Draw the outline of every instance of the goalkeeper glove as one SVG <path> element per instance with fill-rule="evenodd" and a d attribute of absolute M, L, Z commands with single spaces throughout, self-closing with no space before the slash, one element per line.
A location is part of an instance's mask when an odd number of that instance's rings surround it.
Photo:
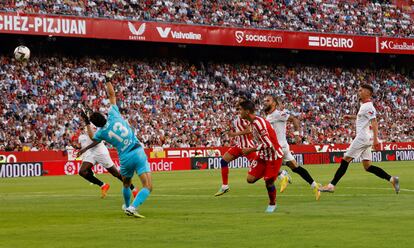
<path fill-rule="evenodd" d="M 90 122 L 89 118 L 83 109 L 81 109 L 81 113 L 80 111 L 81 116 L 83 119 L 86 125 L 89 125 L 90 123 Z"/>
<path fill-rule="evenodd" d="M 112 79 L 116 72 L 114 70 L 110 70 L 106 72 L 105 75 L 106 80 L 109 81 Z"/>

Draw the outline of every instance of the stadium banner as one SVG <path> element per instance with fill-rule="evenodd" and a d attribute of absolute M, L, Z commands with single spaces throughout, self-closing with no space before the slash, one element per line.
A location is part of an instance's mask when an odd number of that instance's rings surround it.
<path fill-rule="evenodd" d="M 228 149 L 228 147 L 204 147 L 182 148 L 165 148 L 157 147 L 159 148 L 148 149 L 146 150 L 147 156 L 149 153 L 149 158 L 178 158 L 199 157 L 221 157 Z"/>
<path fill-rule="evenodd" d="M 107 19 L 101 18 L 88 18 L 69 16 L 43 15 L 5 12 L 0 12 L 0 33 L 72 37 L 139 41 L 213 45 L 258 47 L 309 50 L 319 50 L 374 53 L 395 53 L 414 54 L 413 44 L 414 39 L 400 39 L 381 37 L 304 32 L 243 28 L 226 27 L 180 24 Z"/>
<path fill-rule="evenodd" d="M 337 164 L 341 162 L 344 152 L 324 152 L 322 153 L 306 153 L 294 154 L 294 156 L 299 165 L 318 164 Z M 375 162 L 398 161 L 414 161 L 414 150 L 392 150 L 388 151 L 372 151 L 372 161 Z M 195 170 L 216 169 L 220 169 L 221 167 L 220 162 L 221 158 L 217 157 L 192 157 L 191 160 L 191 169 Z M 248 168 L 250 164 L 249 160 L 244 157 L 240 157 L 235 160 L 229 163 L 228 166 L 230 168 Z M 352 162 L 357 163 L 362 162 L 362 160 L 358 158 L 353 160 Z"/>
<path fill-rule="evenodd" d="M 78 160 L 74 161 L 63 160 L 55 161 L 49 161 L 45 160 L 41 162 L 0 163 L 0 178 L 21 177 L 46 176 L 65 175 L 78 175 L 81 167 L 82 161 Z M 191 170 L 217 169 L 221 168 L 220 161 L 221 157 L 213 157 L 159 158 L 148 159 L 152 172 L 166 171 Z M 344 152 L 323 152 L 321 153 L 295 153 L 294 156 L 299 165 L 340 163 L 343 156 Z M 372 151 L 372 162 L 397 161 L 414 161 L 414 149 L 408 150 L 399 150 L 377 151 Z M 247 158 L 240 157 L 229 163 L 229 168 L 247 168 L 250 164 Z M 102 165 L 98 164 L 92 168 L 95 174 L 107 173 L 107 171 Z M 114 159 L 115 164 L 119 169 L 119 159 Z M 352 162 L 361 162 L 361 159 L 356 159 Z"/>
<path fill-rule="evenodd" d="M 147 150 L 147 154 L 149 154 L 149 157 L 156 158 L 174 158 L 197 157 L 222 157 L 229 148 L 230 147 L 201 147 L 197 148 L 156 148 Z M 338 152 L 344 152 L 349 146 L 349 144 L 316 144 L 314 145 L 291 145 L 290 149 L 294 154 L 315 153 Z M 414 142 L 403 142 L 399 143 L 381 143 L 381 150 L 397 150 L 414 149 Z"/>
<path fill-rule="evenodd" d="M 220 169 L 221 167 L 220 160 L 222 159 L 219 157 L 195 157 L 191 158 L 191 169 L 195 170 L 214 169 Z M 228 167 L 232 169 L 237 168 L 248 168 L 250 164 L 248 159 L 245 157 L 240 157 L 228 163 Z"/>
<path fill-rule="evenodd" d="M 41 162 L 28 162 L 24 163 L 0 163 L 0 178 L 5 178 L 24 177 L 33 177 L 42 176 L 43 174 L 43 163 Z"/>
<path fill-rule="evenodd" d="M 222 157 L 229 148 L 230 147 L 212 147 L 178 148 L 147 148 L 145 151 L 149 159 L 163 159 L 201 157 Z M 14 163 L 38 161 L 74 161 L 76 151 L 71 149 L 63 151 L 42 151 L 20 152 L 10 152 L 0 151 L 0 162 Z M 320 145 L 316 144 L 314 145 L 291 145 L 290 150 L 295 154 L 315 153 L 338 152 L 344 152 L 349 146 L 349 144 L 334 144 Z M 392 150 L 414 150 L 414 142 L 403 142 L 399 143 L 381 143 L 381 150 L 387 151 Z M 118 155 L 115 149 L 110 149 L 110 154 L 114 161 L 118 160 Z M 299 158 L 304 159 L 304 156 Z"/>
<path fill-rule="evenodd" d="M 58 161 L 47 161 L 43 162 L 43 173 L 45 176 L 64 175 L 78 175 L 81 167 L 82 161 L 80 160 L 69 161 L 67 160 L 62 160 Z M 152 172 L 168 171 L 183 170 L 190 170 L 190 158 L 175 158 L 169 159 L 166 158 L 162 159 L 148 159 Z M 91 168 L 95 174 L 100 174 L 107 173 L 107 171 L 102 165 L 98 164 Z M 120 164 L 118 159 L 114 159 L 115 166 L 119 169 Z"/>
<path fill-rule="evenodd" d="M 290 145 L 290 150 L 294 153 L 313 153 L 334 152 L 345 152 L 351 144 L 315 144 L 313 145 Z M 385 143 L 381 143 L 381 147 L 380 150 L 388 151 L 389 150 L 409 150 L 414 149 L 414 142 L 383 142 Z"/>
<path fill-rule="evenodd" d="M 387 151 L 373 151 L 372 154 L 372 162 L 376 162 L 395 161 L 414 161 L 414 150 L 391 150 Z M 332 153 L 328 153 L 330 158 L 330 163 L 340 163 L 344 154 L 344 152 L 330 152 Z M 359 157 L 358 159 L 354 159 L 352 162 L 356 163 L 357 162 L 362 162 L 362 161 Z"/>
<path fill-rule="evenodd" d="M 378 37 L 377 40 L 377 53 L 381 53 L 400 54 L 414 54 L 414 39 L 398 38 Z"/>

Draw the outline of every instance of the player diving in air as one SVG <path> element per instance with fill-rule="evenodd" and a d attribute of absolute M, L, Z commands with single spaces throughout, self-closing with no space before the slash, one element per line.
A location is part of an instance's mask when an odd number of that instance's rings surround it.
<path fill-rule="evenodd" d="M 94 112 L 85 120 L 88 124 L 89 120 L 99 129 L 94 133 L 89 124 L 87 126 L 88 130 L 88 134 L 93 140 L 98 142 L 104 140 L 116 148 L 118 152 L 120 160 L 120 172 L 124 186 L 122 191 L 124 200 L 124 204 L 122 208 L 127 215 L 139 218 L 146 218 L 137 212 L 137 208 L 143 204 L 150 194 L 152 190 L 152 180 L 150 167 L 144 149 L 139 141 L 134 134 L 133 130 L 124 118 L 122 117 L 116 104 L 116 96 L 113 86 L 111 82 L 115 73 L 113 70 L 106 73 L 106 81 L 105 83 L 110 105 L 107 119 L 101 112 Z M 131 181 L 134 173 L 137 173 L 142 183 L 142 187 L 131 204 L 131 189 L 130 191 Z M 84 149 L 87 150 L 97 145 L 95 141 Z"/>

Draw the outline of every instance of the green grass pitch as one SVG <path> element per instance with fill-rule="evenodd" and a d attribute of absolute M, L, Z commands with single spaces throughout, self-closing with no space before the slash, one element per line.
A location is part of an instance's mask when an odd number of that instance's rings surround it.
<path fill-rule="evenodd" d="M 220 197 L 213 197 L 221 182 L 219 170 L 163 172 L 153 174 L 154 191 L 139 211 L 147 219 L 136 219 L 126 216 L 122 211 L 121 183 L 108 175 L 97 175 L 112 185 L 107 199 L 100 199 L 99 187 L 93 186 L 78 176 L 70 176 L 0 179 L 0 247 L 71 247 L 254 247 L 376 247 L 414 247 L 414 162 L 389 162 L 377 164 L 391 174 L 401 176 L 401 193 L 396 196 L 390 184 L 364 171 L 361 164 L 352 164 L 333 195 L 325 192 L 317 203 L 308 185 L 300 178 L 289 170 L 293 178 L 293 182 L 283 194 L 277 193 L 278 207 L 277 212 L 270 214 L 263 213 L 268 202 L 263 180 L 249 186 L 245 181 L 247 170 L 243 169 L 230 170 L 230 192 Z M 311 165 L 306 167 L 314 178 L 325 184 L 331 179 L 338 165 Z M 137 178 L 133 178 L 136 185 Z"/>

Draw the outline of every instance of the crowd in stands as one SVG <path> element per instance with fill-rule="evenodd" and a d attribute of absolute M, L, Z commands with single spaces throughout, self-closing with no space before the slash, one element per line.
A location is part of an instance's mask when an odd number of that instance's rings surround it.
<path fill-rule="evenodd" d="M 414 22 L 410 14 L 414 9 L 414 3 L 412 6 L 413 10 L 405 11 L 392 3 L 395 1 L 363 0 L 365 1 L 323 0 L 308 1 L 304 0 L 236 0 L 232 1 L 226 0 L 209 1 L 199 0 L 94 0 L 58 0 L 54 1 L 48 0 L 6 0 L 0 2 L 0 11 L 8 11 L 26 13 L 69 15 L 98 18 L 107 18 L 137 20 L 225 26 L 234 26 L 254 28 L 275 29 L 298 31 L 311 31 L 371 35 L 378 35 L 402 37 L 414 37 Z"/>
<path fill-rule="evenodd" d="M 214 146 L 228 145 L 231 141 L 224 132 L 236 113 L 234 106 L 238 94 L 246 95 L 260 106 L 263 95 L 269 93 L 281 96 L 287 108 L 301 120 L 302 143 L 348 143 L 355 134 L 354 122 L 342 119 L 343 114 L 356 114 L 360 105 L 356 92 L 360 83 L 371 83 L 377 91 L 374 103 L 378 111 L 379 131 L 380 139 L 386 141 L 414 141 L 414 129 L 412 123 L 414 116 L 414 81 L 406 76 L 389 70 L 379 70 L 314 66 L 297 64 L 290 66 L 267 63 L 235 63 L 201 62 L 194 64 L 184 60 L 162 59 L 138 60 L 111 60 L 84 58 L 64 58 L 60 57 L 34 58 L 24 64 L 15 61 L 9 57 L 0 56 L 0 91 L 3 95 L 0 99 L 0 150 L 24 150 L 65 149 L 69 144 L 71 136 L 76 130 L 83 127 L 78 111 L 83 104 L 94 110 L 106 111 L 109 104 L 103 83 L 108 65 L 116 64 L 119 71 L 114 86 L 117 92 L 117 101 L 121 111 L 135 129 L 136 134 L 146 147 L 162 146 L 167 147 Z M 288 128 L 288 136 L 292 137 L 293 128 Z"/>

